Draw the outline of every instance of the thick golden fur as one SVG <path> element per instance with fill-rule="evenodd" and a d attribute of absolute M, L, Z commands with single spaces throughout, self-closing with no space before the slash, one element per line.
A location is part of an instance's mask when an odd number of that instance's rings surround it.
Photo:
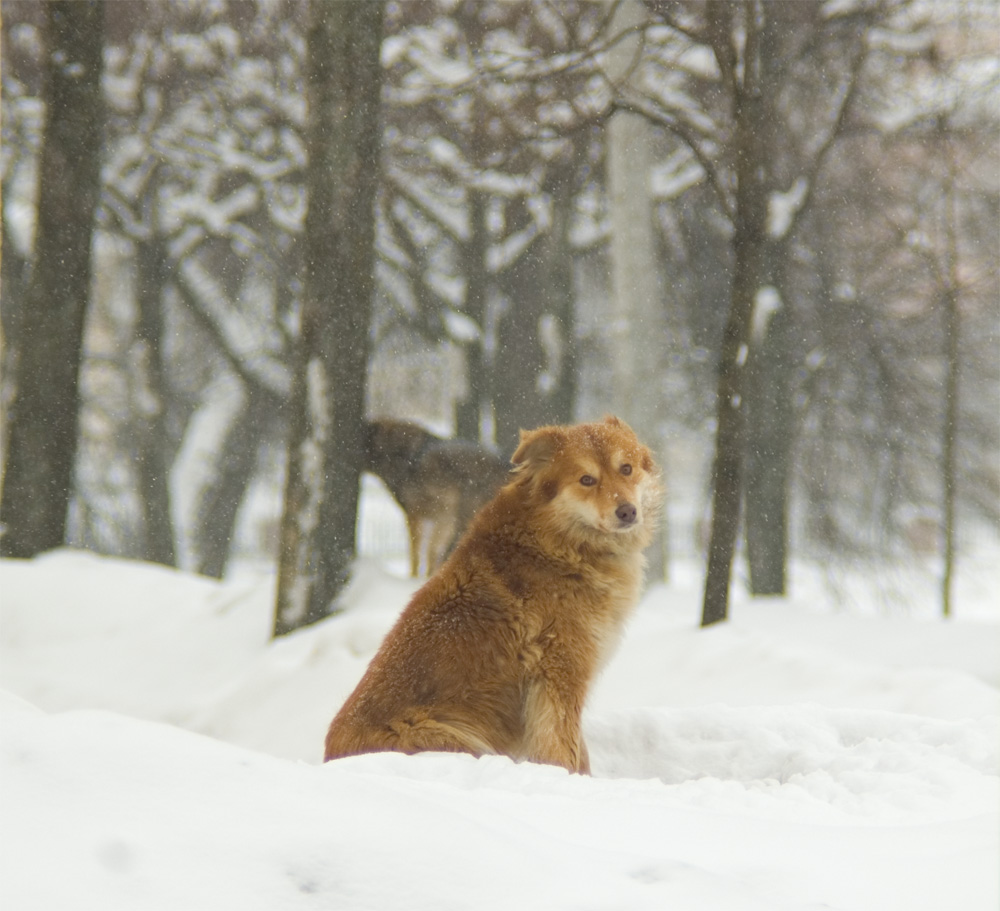
<path fill-rule="evenodd" d="M 660 495 L 659 476 L 650 454 L 627 425 L 613 417 L 597 423 L 522 431 L 513 478 L 479 513 L 445 564 L 416 594 L 393 627 L 356 688 L 332 722 L 326 740 L 325 759 L 376 751 L 443 751 L 498 754 L 590 772 L 580 721 L 589 684 L 610 654 L 639 595 L 644 561 L 641 552 L 651 540 Z"/>

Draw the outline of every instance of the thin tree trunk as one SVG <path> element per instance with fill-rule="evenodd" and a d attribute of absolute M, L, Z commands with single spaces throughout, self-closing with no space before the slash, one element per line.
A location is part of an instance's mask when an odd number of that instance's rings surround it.
<path fill-rule="evenodd" d="M 732 565 L 739 524 L 744 475 L 746 407 L 745 396 L 745 368 L 749 355 L 751 319 L 763 272 L 766 235 L 767 196 L 763 178 L 765 170 L 761 155 L 761 106 L 759 60 L 760 22 L 749 21 L 750 16 L 764 15 L 761 6 L 748 4 L 742 83 L 735 87 L 735 105 L 737 165 L 736 204 L 733 241 L 734 269 L 730 305 L 722 340 L 718 372 L 716 445 L 712 476 L 712 523 L 703 603 L 702 626 L 706 626 L 727 619 Z"/>
<path fill-rule="evenodd" d="M 749 328 L 756 290 L 758 248 L 754 242 L 753 229 L 738 213 L 736 229 L 736 262 L 731 302 L 722 342 L 718 375 L 716 445 L 712 476 L 712 520 L 703 604 L 702 626 L 706 626 L 727 619 L 731 572 L 739 523 L 743 484 L 743 463 L 746 414 L 744 395 L 745 362 L 748 354 Z"/>
<path fill-rule="evenodd" d="M 511 305 L 500 320 L 497 329 L 497 349 L 492 371 L 494 379 L 493 401 L 496 424 L 496 444 L 504 456 L 512 454 L 517 446 L 519 430 L 538 426 L 549 422 L 548 404 L 537 384 L 546 364 L 546 353 L 541 343 L 541 320 L 546 311 L 546 302 L 539 292 L 544 266 L 541 254 L 542 240 L 537 240 L 500 278 L 501 286 Z"/>
<path fill-rule="evenodd" d="M 363 428 L 373 290 L 375 228 L 374 201 L 379 169 L 382 1 L 349 3 L 313 3 L 307 50 L 310 115 L 307 184 L 309 206 L 306 217 L 304 295 L 290 415 L 289 451 L 274 633 L 280 635 L 328 616 L 347 581 L 356 549 L 355 532 L 364 447 Z"/>
<path fill-rule="evenodd" d="M 570 237 L 575 197 L 576 153 L 569 160 L 557 165 L 547 187 L 552 197 L 553 222 L 548 236 L 542 239 L 545 277 L 547 281 L 545 294 L 559 340 L 558 362 L 550 379 L 552 386 L 549 391 L 551 422 L 559 424 L 570 423 L 574 418 L 578 385 L 578 355 L 576 341 L 574 266 Z"/>
<path fill-rule="evenodd" d="M 63 544 L 76 460 L 80 368 L 85 317 L 91 293 L 91 245 L 95 211 L 100 191 L 100 171 L 104 118 L 101 85 L 103 9 L 102 0 L 59 2 L 46 3 L 47 62 L 42 92 L 46 107 L 43 144 L 40 156 L 37 232 L 32 271 L 23 308 L 16 373 L 16 398 L 9 418 L 7 455 L 0 514 L 5 531 L 0 540 L 0 555 L 26 558 Z"/>
<path fill-rule="evenodd" d="M 170 566 L 177 566 L 169 480 L 172 453 L 168 441 L 165 384 L 162 347 L 164 310 L 162 296 L 166 280 L 167 253 L 163 242 L 154 235 L 139 242 L 137 254 L 138 316 L 137 337 L 142 346 L 141 382 L 143 387 L 139 395 L 137 470 L 144 520 L 144 559 Z"/>
<path fill-rule="evenodd" d="M 745 510 L 744 524 L 746 551 L 751 593 L 756 596 L 777 596 L 785 594 L 788 527 L 788 477 L 790 472 L 792 443 L 791 368 L 790 335 L 792 315 L 788 305 L 782 301 L 780 309 L 772 315 L 761 337 L 752 339 L 747 381 L 747 408 Z"/>
<path fill-rule="evenodd" d="M 943 617 L 952 616 L 952 594 L 956 557 L 955 539 L 956 535 L 956 441 L 958 429 L 959 387 L 960 327 L 957 296 L 953 287 L 945 297 L 945 345 L 947 365 L 945 388 L 945 411 L 943 431 L 942 475 L 943 487 L 943 568 L 941 585 Z"/>
<path fill-rule="evenodd" d="M 254 475 L 261 436 L 261 426 L 272 416 L 268 413 L 273 406 L 270 402 L 264 406 L 255 400 L 254 390 L 245 390 L 245 404 L 230 424 L 218 456 L 218 466 L 212 481 L 203 492 L 197 508 L 194 536 L 195 568 L 198 573 L 214 578 L 223 578 L 227 566 L 239 511 Z"/>
<path fill-rule="evenodd" d="M 463 270 L 466 282 L 465 313 L 480 329 L 480 336 L 466 346 L 466 375 L 467 385 L 466 398 L 458 404 L 456 412 L 457 436 L 479 442 L 483 425 L 483 411 L 489 396 L 488 364 L 485 352 L 485 341 L 489 277 L 487 272 L 486 257 L 488 239 L 485 221 L 485 193 L 476 189 L 468 189 L 470 238 L 463 248 Z"/>
<path fill-rule="evenodd" d="M 948 174 L 945 189 L 945 250 L 943 310 L 944 346 L 946 365 L 944 416 L 942 432 L 943 564 L 941 587 L 942 611 L 944 618 L 952 615 L 952 594 L 955 566 L 956 511 L 955 506 L 957 487 L 956 445 L 958 436 L 960 363 L 960 332 L 959 287 L 957 246 L 956 179 L 954 154 L 947 138 L 941 137 L 946 146 Z"/>

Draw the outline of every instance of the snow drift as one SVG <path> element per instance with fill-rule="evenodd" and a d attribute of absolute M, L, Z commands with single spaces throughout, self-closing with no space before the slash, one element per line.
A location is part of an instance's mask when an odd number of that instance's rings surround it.
<path fill-rule="evenodd" d="M 318 765 L 324 729 L 414 587 L 370 562 L 362 564 L 343 614 L 278 642 L 268 641 L 272 582 L 262 575 L 218 583 L 159 568 L 62 551 L 30 562 L 0 561 L 0 757 L 0 905 L 14 909 L 418 909 L 762 909 L 993 910 L 1000 901 L 1000 625 L 986 604 L 967 622 L 867 618 L 825 611 L 815 591 L 808 602 L 739 603 L 732 623 L 706 631 L 696 629 L 696 590 L 654 588 L 645 598 L 616 657 L 594 692 L 585 725 L 594 767 L 593 779 L 499 757 L 372 755 Z"/>

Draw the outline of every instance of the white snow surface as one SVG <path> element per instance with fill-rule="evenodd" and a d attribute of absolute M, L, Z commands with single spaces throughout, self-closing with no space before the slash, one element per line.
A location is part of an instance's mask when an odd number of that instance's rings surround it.
<path fill-rule="evenodd" d="M 736 601 L 730 623 L 698 630 L 699 591 L 694 584 L 650 589 L 590 699 L 585 726 L 594 768 L 593 778 L 495 756 L 379 754 L 320 764 L 324 730 L 416 586 L 371 559 L 360 562 L 342 614 L 276 642 L 269 641 L 274 579 L 246 572 L 223 584 L 158 567 L 63 550 L 31 561 L 0 561 L 0 908 L 16 911 L 382 909 L 571 909 L 971 911 L 994 911 L 1000 904 L 1000 609 L 991 584 L 975 608 L 951 621 L 833 611 L 818 588 L 786 600 Z"/>

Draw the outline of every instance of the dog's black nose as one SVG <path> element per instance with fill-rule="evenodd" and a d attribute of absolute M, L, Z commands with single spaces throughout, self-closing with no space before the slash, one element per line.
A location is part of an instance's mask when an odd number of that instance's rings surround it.
<path fill-rule="evenodd" d="M 637 509 L 632 503 L 625 503 L 618 506 L 615 512 L 617 518 L 622 525 L 631 525 L 637 520 Z"/>

